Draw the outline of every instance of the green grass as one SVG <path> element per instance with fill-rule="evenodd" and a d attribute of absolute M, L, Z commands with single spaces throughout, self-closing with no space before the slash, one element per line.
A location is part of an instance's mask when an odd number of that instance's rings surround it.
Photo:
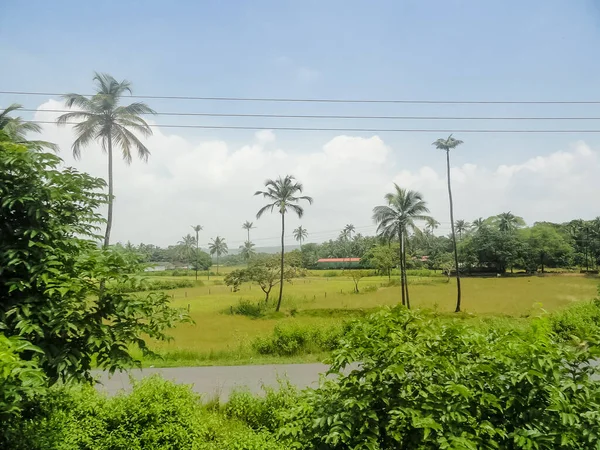
<path fill-rule="evenodd" d="M 252 341 L 272 334 L 275 326 L 292 327 L 330 328 L 363 315 L 381 306 L 398 304 L 400 297 L 400 287 L 384 287 L 388 282 L 387 277 L 369 277 L 361 280 L 359 287 L 362 291 L 371 284 L 373 292 L 353 294 L 353 281 L 342 273 L 334 277 L 313 276 L 297 279 L 285 286 L 281 313 L 268 313 L 262 319 L 228 314 L 228 310 L 243 300 L 258 302 L 265 298 L 257 285 L 244 284 L 238 293 L 223 284 L 223 277 L 211 277 L 210 283 L 204 278 L 204 286 L 177 289 L 166 292 L 172 297 L 174 306 L 188 308 L 195 323 L 180 325 L 170 333 L 174 339 L 169 342 L 152 342 L 149 346 L 165 359 L 145 359 L 144 365 L 166 366 L 195 365 L 248 364 L 286 362 L 310 362 L 321 360 L 324 355 L 303 355 L 286 358 L 257 355 L 252 346 Z M 515 323 L 543 309 L 550 312 L 562 309 L 578 301 L 595 299 L 599 279 L 572 274 L 540 277 L 492 278 L 466 278 L 462 279 L 463 299 L 463 314 L 453 315 L 456 295 L 455 282 L 442 276 L 424 276 L 421 270 L 418 276 L 409 276 L 411 307 L 430 310 L 454 319 L 485 321 L 487 318 L 500 319 Z M 271 293 L 271 302 L 276 301 L 278 290 Z"/>

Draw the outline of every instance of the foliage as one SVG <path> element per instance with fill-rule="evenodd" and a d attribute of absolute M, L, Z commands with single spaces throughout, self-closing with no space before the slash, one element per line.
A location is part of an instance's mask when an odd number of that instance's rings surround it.
<path fill-rule="evenodd" d="M 264 302 L 254 302 L 247 300 L 241 299 L 238 304 L 231 307 L 227 312 L 236 315 L 241 315 L 253 318 L 258 318 L 262 317 L 266 314 L 269 309 L 268 305 Z"/>
<path fill-rule="evenodd" d="M 399 245 L 395 243 L 392 245 L 378 245 L 367 251 L 361 262 L 375 268 L 390 278 L 392 269 L 399 266 L 400 261 L 399 254 Z"/>
<path fill-rule="evenodd" d="M 596 448 L 600 435 L 600 382 L 592 377 L 599 371 L 588 363 L 599 355 L 598 334 L 587 340 L 561 344 L 556 343 L 545 322 L 537 320 L 531 330 L 471 329 L 458 322 L 427 319 L 420 314 L 398 307 L 392 310 L 384 310 L 357 324 L 345 335 L 340 349 L 334 352 L 332 371 L 339 376 L 334 380 L 324 380 L 319 389 L 307 392 L 306 397 L 287 416 L 280 435 L 288 439 L 290 447 L 329 449 L 388 449 L 392 448 L 433 449 L 463 448 L 468 449 L 528 448 L 551 449 Z M 346 374 L 338 372 L 352 362 L 361 363 Z"/>
<path fill-rule="evenodd" d="M 575 336 L 581 339 L 585 339 L 590 336 L 600 333 L 600 298 L 595 300 L 586 302 L 580 302 L 566 309 L 550 315 L 549 318 L 553 333 L 561 340 L 568 342 Z"/>
<path fill-rule="evenodd" d="M 315 353 L 333 350 L 339 346 L 340 339 L 347 330 L 350 325 L 344 325 L 340 327 L 334 327 L 327 329 L 316 327 L 310 327 L 292 326 L 288 327 L 276 326 L 270 336 L 256 338 L 252 343 L 252 346 L 256 352 L 262 355 L 291 356 L 306 353 Z"/>
<path fill-rule="evenodd" d="M 202 406 L 199 396 L 193 393 L 190 387 L 171 383 L 155 376 L 135 384 L 132 393 L 109 398 L 97 393 L 91 387 L 78 389 L 57 389 L 53 395 L 42 401 L 32 416 L 26 419 L 4 424 L 0 439 L 3 448 L 14 450 L 165 450 L 183 449 L 216 450 L 226 449 L 239 450 L 274 450 L 283 448 L 266 432 L 252 430 L 237 420 L 229 419 Z"/>
<path fill-rule="evenodd" d="M 19 413 L 26 402 L 45 392 L 46 381 L 43 371 L 37 367 L 36 361 L 24 361 L 20 355 L 25 352 L 36 354 L 41 353 L 39 349 L 19 337 L 12 337 L 8 338 L 0 333 L 0 421 L 5 420 L 9 416 Z"/>
<path fill-rule="evenodd" d="M 202 281 L 182 280 L 152 280 L 145 277 L 140 277 L 136 278 L 130 278 L 127 282 L 123 282 L 116 285 L 113 288 L 115 292 L 123 293 L 134 292 L 154 291 L 169 290 L 183 288 L 202 286 L 203 285 Z"/>
<path fill-rule="evenodd" d="M 566 240 L 554 227 L 544 224 L 536 224 L 528 230 L 526 236 L 529 248 L 529 260 L 528 265 L 535 267 L 540 267 L 543 274 L 546 266 L 566 266 L 572 253 L 572 249 L 568 244 Z"/>
<path fill-rule="evenodd" d="M 104 187 L 103 181 L 78 172 L 70 168 L 59 171 L 60 159 L 52 154 L 33 152 L 22 146 L 1 141 L 0 146 L 0 299 L 0 327 L 6 336 L 20 336 L 41 350 L 41 354 L 26 350 L 21 354 L 24 360 L 37 359 L 40 367 L 49 377 L 50 382 L 70 378 L 88 378 L 94 357 L 99 366 L 113 371 L 134 362 L 129 352 L 129 345 L 135 344 L 146 350 L 144 337 L 166 339 L 166 330 L 185 317 L 181 312 L 171 308 L 167 297 L 162 294 L 128 295 L 103 286 L 118 286 L 128 283 L 142 268 L 134 255 L 110 249 L 98 249 L 93 239 L 101 219 L 96 212 L 106 201 L 106 196 L 98 191 Z"/>
<path fill-rule="evenodd" d="M 362 279 L 362 278 L 370 276 L 370 275 L 369 271 L 363 270 L 348 270 L 346 275 L 349 275 L 352 280 L 354 284 L 354 291 L 355 293 L 359 293 L 359 284 Z"/>
<path fill-rule="evenodd" d="M 28 133 L 41 133 L 42 129 L 39 124 L 25 121 L 20 117 L 12 117 L 8 114 L 23 108 L 21 104 L 11 104 L 2 111 L 0 111 L 0 131 L 4 133 L 7 139 L 15 143 L 24 145 L 35 150 L 42 150 L 45 148 L 55 151 L 59 150 L 58 145 L 45 141 L 36 140 L 32 141 L 27 139 Z"/>

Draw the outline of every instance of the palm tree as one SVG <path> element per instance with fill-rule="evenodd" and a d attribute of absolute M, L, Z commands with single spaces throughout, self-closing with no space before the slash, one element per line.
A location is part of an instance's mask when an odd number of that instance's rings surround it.
<path fill-rule="evenodd" d="M 284 248 L 285 226 L 285 215 L 289 209 L 295 212 L 301 219 L 305 210 L 297 204 L 302 200 L 308 201 L 312 205 L 313 199 L 308 196 L 298 196 L 298 193 L 303 193 L 303 185 L 296 181 L 295 177 L 287 174 L 284 178 L 280 177 L 275 180 L 268 179 L 265 183 L 266 191 L 258 191 L 253 195 L 261 195 L 270 201 L 270 202 L 259 210 L 256 216 L 258 220 L 267 211 L 273 212 L 275 209 L 281 216 L 281 252 L 280 275 L 280 291 L 276 311 L 279 311 L 282 299 L 284 276 Z"/>
<path fill-rule="evenodd" d="M 199 243 L 199 232 L 203 230 L 203 227 L 200 225 L 194 225 L 196 226 L 192 226 L 192 228 L 195 232 L 196 238 L 195 237 L 196 243 L 196 257 L 195 274 L 195 278 L 197 281 L 198 277 L 198 269 Z"/>
<path fill-rule="evenodd" d="M 471 227 L 472 230 L 477 232 L 481 230 L 484 226 L 485 228 L 485 221 L 484 219 L 480 217 L 472 222 Z"/>
<path fill-rule="evenodd" d="M 253 222 L 246 221 L 242 226 L 243 229 L 247 230 L 247 241 L 250 242 L 250 230 L 256 228 L 253 226 Z"/>
<path fill-rule="evenodd" d="M 455 224 L 455 228 L 459 235 L 459 239 L 462 240 L 462 236 L 463 232 L 467 232 L 470 227 L 470 224 L 464 220 L 460 219 L 461 220 L 457 220 Z"/>
<path fill-rule="evenodd" d="M 256 245 L 249 241 L 246 241 L 244 244 L 239 246 L 240 251 L 240 255 L 249 263 L 249 261 L 256 253 L 254 249 L 255 246 Z"/>
<path fill-rule="evenodd" d="M 433 235 L 434 230 L 438 228 L 440 224 L 437 220 L 432 217 L 429 217 L 425 220 L 426 224 L 426 229 L 428 233 Z"/>
<path fill-rule="evenodd" d="M 458 255 L 454 219 L 453 203 L 451 185 L 450 162 L 450 150 L 455 148 L 463 143 L 463 141 L 453 138 L 452 134 L 446 139 L 438 139 L 432 144 L 438 149 L 446 151 L 447 174 L 447 178 L 449 202 L 450 216 L 452 240 L 454 255 L 457 286 L 457 300 L 455 312 L 460 312 L 461 308 L 461 290 L 459 269 L 458 260 Z"/>
<path fill-rule="evenodd" d="M 190 263 L 194 260 L 194 251 L 196 247 L 197 243 L 195 238 L 190 234 L 185 235 L 187 236 L 183 236 L 181 240 L 177 243 L 178 245 L 177 252 L 180 257 L 184 259 Z"/>
<path fill-rule="evenodd" d="M 134 133 L 134 131 L 145 137 L 152 135 L 151 127 L 139 115 L 156 113 L 144 103 L 136 102 L 126 106 L 118 106 L 121 98 L 125 92 L 132 93 L 130 82 L 126 81 L 117 82 L 113 77 L 107 74 L 95 73 L 96 93 L 90 99 L 83 95 L 71 93 L 64 95 L 65 105 L 69 108 L 76 107 L 80 109 L 61 115 L 57 120 L 57 125 L 65 125 L 73 121 L 79 121 L 73 128 L 77 136 L 72 146 L 74 158 L 80 158 L 82 148 L 88 145 L 93 141 L 99 141 L 108 156 L 108 211 L 106 229 L 104 241 L 104 248 L 109 246 L 113 215 L 113 144 L 121 149 L 124 161 L 129 165 L 132 160 L 131 150 L 135 148 L 140 159 L 147 161 L 150 152 Z"/>
<path fill-rule="evenodd" d="M 299 242 L 300 243 L 300 247 L 302 250 L 302 242 L 307 238 L 308 234 L 307 230 L 301 226 L 300 226 L 294 230 L 293 233 L 295 240 Z"/>
<path fill-rule="evenodd" d="M 513 214 L 509 211 L 509 212 L 502 213 L 497 216 L 499 230 L 503 232 L 509 232 L 513 231 L 521 226 L 523 222 L 523 219 Z"/>
<path fill-rule="evenodd" d="M 8 115 L 12 112 L 23 108 L 23 106 L 15 103 L 10 105 L 2 111 L 0 113 L 0 130 L 4 131 L 8 138 L 18 144 L 22 144 L 35 149 L 39 150 L 43 148 L 48 148 L 54 151 L 58 151 L 58 145 L 46 141 L 36 140 L 33 141 L 26 139 L 27 133 L 41 133 L 42 129 L 39 124 L 25 121 L 20 117 L 12 117 Z"/>
<path fill-rule="evenodd" d="M 228 254 L 228 247 L 226 243 L 224 238 L 217 236 L 216 238 L 212 239 L 212 241 L 209 245 L 209 251 L 212 256 L 216 254 L 217 258 L 217 275 L 219 272 L 219 257 L 223 254 Z"/>
<path fill-rule="evenodd" d="M 355 226 L 352 224 L 347 224 L 344 229 L 344 232 L 346 236 L 350 239 L 352 238 L 352 233 L 355 233 Z"/>
<path fill-rule="evenodd" d="M 387 202 L 386 206 L 376 206 L 373 210 L 373 219 L 377 225 L 377 234 L 386 240 L 390 241 L 395 237 L 399 238 L 400 246 L 399 254 L 400 258 L 401 285 L 402 295 L 402 304 L 410 308 L 410 304 L 406 273 L 406 250 L 405 241 L 409 230 L 416 231 L 415 220 L 428 220 L 425 214 L 429 212 L 421 193 L 414 191 L 404 189 L 395 184 L 395 192 L 389 193 L 384 197 Z"/>

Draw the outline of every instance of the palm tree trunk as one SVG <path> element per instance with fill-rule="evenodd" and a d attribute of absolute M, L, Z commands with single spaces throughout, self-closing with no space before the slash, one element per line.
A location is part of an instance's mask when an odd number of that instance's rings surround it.
<path fill-rule="evenodd" d="M 107 221 L 104 241 L 103 248 L 108 248 L 110 241 L 110 237 L 112 225 L 113 215 L 113 162 L 112 141 L 110 131 L 107 139 L 108 165 L 108 208 Z"/>
<path fill-rule="evenodd" d="M 219 273 L 219 254 L 217 251 L 217 276 Z"/>
<path fill-rule="evenodd" d="M 199 234 L 200 233 L 196 232 L 196 257 L 195 266 L 196 270 L 195 271 L 195 276 L 196 282 L 198 279 L 198 266 L 199 240 Z"/>
<path fill-rule="evenodd" d="M 277 313 L 280 309 L 282 298 L 283 287 L 284 277 L 284 238 L 285 228 L 284 215 L 285 214 L 281 213 L 282 222 L 281 220 L 282 227 L 281 242 L 281 253 L 280 276 L 280 285 L 278 302 L 276 308 Z"/>
<path fill-rule="evenodd" d="M 410 309 L 410 305 L 409 294 L 407 278 L 406 259 L 406 247 L 404 241 L 404 233 L 402 233 L 402 251 L 403 253 L 402 258 L 404 270 L 403 271 L 403 277 L 406 301 L 406 305 L 408 309 Z"/>
<path fill-rule="evenodd" d="M 402 233 L 403 232 L 399 231 L 400 248 L 400 253 L 399 257 L 400 261 L 400 273 L 401 289 L 402 305 L 405 306 L 406 304 L 405 292 L 404 283 L 404 275 L 403 254 L 403 248 L 404 242 L 402 238 Z"/>
<path fill-rule="evenodd" d="M 454 220 L 453 209 L 453 203 L 451 187 L 450 166 L 449 150 L 446 150 L 447 154 L 447 177 L 448 185 L 449 203 L 450 213 L 451 227 L 453 248 L 454 254 L 455 266 L 457 285 L 457 300 L 456 305 L 455 312 L 461 312 L 461 290 L 459 269 L 457 248 L 456 239 Z"/>

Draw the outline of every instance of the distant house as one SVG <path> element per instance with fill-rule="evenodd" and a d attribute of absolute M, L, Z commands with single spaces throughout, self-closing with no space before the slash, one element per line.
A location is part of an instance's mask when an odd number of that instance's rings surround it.
<path fill-rule="evenodd" d="M 349 258 L 322 258 L 317 261 L 317 269 L 335 269 L 354 268 L 359 267 L 361 258 L 347 257 Z"/>

